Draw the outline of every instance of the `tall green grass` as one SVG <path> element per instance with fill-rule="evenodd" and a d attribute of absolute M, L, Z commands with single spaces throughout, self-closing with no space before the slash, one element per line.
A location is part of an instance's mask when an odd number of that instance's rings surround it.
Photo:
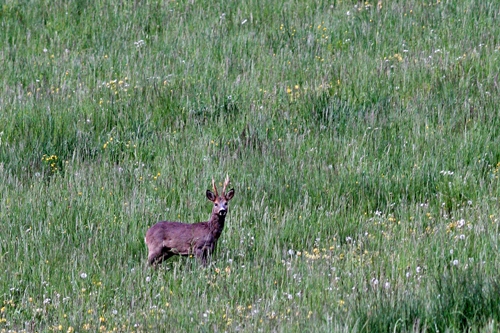
<path fill-rule="evenodd" d="M 500 125 L 498 75 L 500 70 L 499 9 L 494 1 L 375 2 L 315 1 L 148 1 L 4 1 L 0 8 L 0 211 L 0 332 L 164 331 L 363 332 L 497 332 L 500 318 L 499 268 Z M 203 197 L 212 177 L 220 182 L 227 172 L 236 191 L 224 232 L 208 268 L 201 268 L 193 258 L 173 258 L 156 270 L 147 267 L 144 235 L 148 227 L 160 220 L 195 222 L 207 219 L 211 208 Z"/>

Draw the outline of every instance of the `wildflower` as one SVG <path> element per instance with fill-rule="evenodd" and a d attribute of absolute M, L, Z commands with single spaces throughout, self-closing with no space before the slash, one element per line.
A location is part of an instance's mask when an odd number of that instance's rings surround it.
<path fill-rule="evenodd" d="M 455 266 L 457 266 L 459 263 L 460 262 L 456 259 L 452 261 L 452 264 Z"/>
<path fill-rule="evenodd" d="M 80 276 L 82 279 L 86 279 L 87 278 L 87 274 L 84 272 L 80 274 Z"/>

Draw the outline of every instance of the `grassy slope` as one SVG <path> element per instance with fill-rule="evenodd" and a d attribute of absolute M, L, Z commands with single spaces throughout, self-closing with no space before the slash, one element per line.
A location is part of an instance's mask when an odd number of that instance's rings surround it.
<path fill-rule="evenodd" d="M 0 178 L 0 266 L 6 272 L 0 276 L 0 329 L 6 331 L 151 331 L 155 329 L 198 331 L 428 331 L 495 330 L 500 319 L 498 273 L 500 134 L 498 76 L 500 67 L 499 10 L 493 1 L 456 1 L 423 4 L 419 1 L 361 4 L 294 1 L 205 2 L 35 1 L 6 1 L 0 9 Z M 146 267 L 145 230 L 157 220 L 199 221 L 207 218 L 210 208 L 203 195 L 212 177 L 222 180 L 227 171 L 237 192 L 215 259 L 209 269 L 200 269 L 193 259 L 174 259 L 157 272 Z"/>

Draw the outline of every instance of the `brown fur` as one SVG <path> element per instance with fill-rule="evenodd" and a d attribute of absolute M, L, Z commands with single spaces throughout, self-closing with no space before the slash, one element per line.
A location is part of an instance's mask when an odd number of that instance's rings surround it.
<path fill-rule="evenodd" d="M 228 202 L 234 195 L 234 188 L 225 193 L 225 189 L 229 182 L 229 178 L 226 177 L 222 194 L 219 197 L 214 181 L 213 184 L 215 194 L 208 189 L 206 194 L 208 199 L 214 203 L 211 215 L 209 221 L 190 224 L 178 222 L 171 222 L 167 221 L 159 222 L 151 227 L 146 234 L 145 241 L 148 248 L 148 261 L 150 265 L 155 265 L 169 258 L 174 255 L 195 255 L 201 263 L 205 266 L 207 262 L 207 256 L 212 254 L 224 227 L 225 220 L 228 210 Z"/>

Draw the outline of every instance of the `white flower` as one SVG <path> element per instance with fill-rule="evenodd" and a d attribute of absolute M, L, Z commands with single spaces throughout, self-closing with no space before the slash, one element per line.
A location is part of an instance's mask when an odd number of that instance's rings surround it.
<path fill-rule="evenodd" d="M 134 42 L 134 43 L 137 48 L 138 48 L 145 45 L 145 41 L 144 40 L 140 40 L 136 42 Z"/>
<path fill-rule="evenodd" d="M 146 282 L 150 282 L 151 281 L 151 277 L 147 276 L 146 278 Z"/>
<path fill-rule="evenodd" d="M 460 262 L 456 259 L 452 261 L 452 264 L 455 266 L 457 266 L 459 263 Z"/>
<path fill-rule="evenodd" d="M 80 274 L 80 276 L 82 279 L 86 279 L 87 278 L 87 274 L 83 272 L 83 273 Z"/>

